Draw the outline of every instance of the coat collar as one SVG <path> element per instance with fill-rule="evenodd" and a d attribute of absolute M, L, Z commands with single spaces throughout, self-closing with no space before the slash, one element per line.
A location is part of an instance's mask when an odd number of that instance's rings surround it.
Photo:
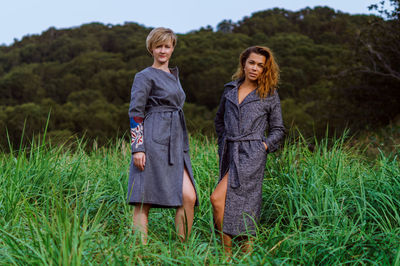
<path fill-rule="evenodd" d="M 225 88 L 230 90 L 226 93 L 226 98 L 233 103 L 238 106 L 239 106 L 238 101 L 238 89 L 243 80 L 235 80 L 225 84 Z M 248 94 L 240 105 L 241 106 L 248 103 L 255 101 L 260 100 L 260 98 L 256 91 L 253 91 Z"/>
<path fill-rule="evenodd" d="M 149 66 L 148 69 L 150 69 L 159 73 L 163 73 L 163 75 L 165 75 L 171 79 L 173 79 L 175 81 L 179 81 L 179 70 L 177 66 L 170 68 L 169 69 L 171 73 L 168 73 L 160 69 Z"/>
<path fill-rule="evenodd" d="M 255 101 L 259 101 L 261 99 L 257 93 L 257 91 L 255 90 L 253 91 L 248 94 L 240 105 L 242 106 L 248 103 Z"/>
<path fill-rule="evenodd" d="M 229 88 L 231 89 L 238 86 L 239 85 L 244 81 L 242 79 L 238 79 L 233 81 L 232 81 L 225 84 L 224 86 L 225 88 Z"/>

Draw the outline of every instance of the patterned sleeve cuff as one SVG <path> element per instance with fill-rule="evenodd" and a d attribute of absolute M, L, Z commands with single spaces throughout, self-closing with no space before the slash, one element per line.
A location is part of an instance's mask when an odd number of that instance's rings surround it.
<path fill-rule="evenodd" d="M 143 129 L 143 120 L 145 120 L 141 117 L 132 117 L 131 116 L 130 121 L 131 142 L 132 153 L 139 152 L 145 152 L 144 142 Z"/>

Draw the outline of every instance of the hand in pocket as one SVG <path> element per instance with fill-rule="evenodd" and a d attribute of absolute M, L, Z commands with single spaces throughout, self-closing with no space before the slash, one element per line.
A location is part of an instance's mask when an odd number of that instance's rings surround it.
<path fill-rule="evenodd" d="M 264 142 L 262 142 L 264 146 L 266 151 L 268 150 L 268 147 L 266 143 Z"/>

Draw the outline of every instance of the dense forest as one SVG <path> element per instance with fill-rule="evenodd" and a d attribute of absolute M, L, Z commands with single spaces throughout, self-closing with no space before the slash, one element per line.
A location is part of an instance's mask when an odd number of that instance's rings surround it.
<path fill-rule="evenodd" d="M 382 127 L 399 118 L 400 80 L 400 28 L 399 1 L 390 0 L 393 10 L 385 10 L 379 5 L 370 6 L 381 15 L 352 15 L 324 7 L 307 8 L 294 12 L 282 9 L 273 9 L 257 12 L 237 22 L 225 19 L 214 29 L 209 26 L 178 36 L 178 42 L 170 66 L 179 66 L 181 82 L 187 97 L 184 109 L 189 130 L 212 135 L 214 115 L 225 83 L 230 81 L 233 73 L 237 66 L 239 53 L 248 46 L 261 45 L 270 47 L 274 52 L 281 69 L 281 79 L 279 90 L 285 123 L 288 128 L 297 126 L 305 136 L 324 135 L 328 124 L 329 130 L 340 132 L 349 127 L 354 132 Z M 152 59 L 145 47 L 145 38 L 151 29 L 136 23 L 126 23 L 122 25 L 86 24 L 76 28 L 62 29 L 50 28 L 39 35 L 26 36 L 10 45 L 0 46 L 0 146 L 7 147 L 7 139 L 17 146 L 23 133 L 26 141 L 43 132 L 49 115 L 48 135 L 55 139 L 64 140 L 73 135 L 96 139 L 100 143 L 126 134 L 129 125 L 127 113 L 130 97 L 130 89 L 135 73 L 152 64 Z"/>

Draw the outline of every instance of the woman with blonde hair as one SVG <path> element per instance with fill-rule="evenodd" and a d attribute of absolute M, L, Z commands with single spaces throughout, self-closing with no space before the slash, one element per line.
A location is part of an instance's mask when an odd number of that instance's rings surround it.
<path fill-rule="evenodd" d="M 246 243 L 243 248 L 248 251 L 251 247 L 251 236 L 255 235 L 261 209 L 262 193 L 262 185 L 267 154 L 275 151 L 278 147 L 280 141 L 284 135 L 284 127 L 281 114 L 280 100 L 277 91 L 279 76 L 279 68 L 270 49 L 262 46 L 255 46 L 247 48 L 240 54 L 238 71 L 233 75 L 233 81 L 226 84 L 215 119 L 215 125 L 218 138 L 220 173 L 219 182 L 210 198 L 213 208 L 214 223 L 220 233 L 223 245 L 227 254 L 231 254 L 232 236 L 244 236 Z M 263 135 L 268 128 L 268 136 Z"/>
<path fill-rule="evenodd" d="M 172 30 L 160 27 L 152 30 L 146 40 L 146 46 L 154 60 L 152 65 L 139 72 L 135 76 L 131 91 L 131 98 L 129 112 L 131 131 L 132 163 L 131 161 L 128 189 L 128 203 L 134 205 L 134 213 L 133 220 L 135 229 L 141 233 L 142 243 L 147 244 L 149 209 L 155 207 L 176 208 L 175 224 L 181 241 L 187 239 L 192 227 L 194 214 L 194 206 L 198 204 L 190 158 L 188 136 L 182 108 L 185 100 L 185 94 L 181 86 L 177 68 L 168 68 L 169 61 L 177 42 L 177 38 Z"/>

